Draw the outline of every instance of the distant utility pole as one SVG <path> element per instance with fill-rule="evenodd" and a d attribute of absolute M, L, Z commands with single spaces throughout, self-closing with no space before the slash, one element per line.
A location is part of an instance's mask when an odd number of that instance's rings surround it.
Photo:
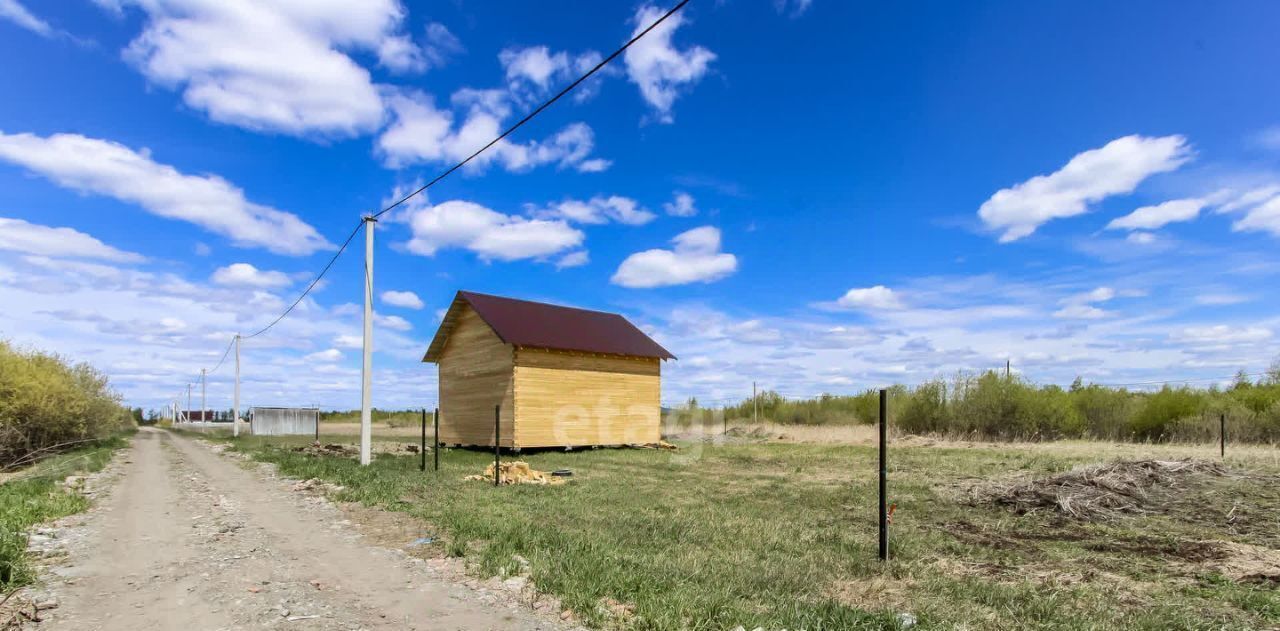
<path fill-rule="evenodd" d="M 371 386 L 372 368 L 373 272 L 374 225 L 377 220 L 371 216 L 363 218 L 366 236 L 363 330 L 362 400 L 360 461 L 363 466 L 371 463 Z"/>
<path fill-rule="evenodd" d="M 757 385 L 755 381 L 753 381 L 753 394 L 752 398 L 753 402 L 753 424 L 758 424 L 758 406 Z"/>
<path fill-rule="evenodd" d="M 186 410 L 184 413 L 185 421 L 189 423 L 191 420 L 189 416 L 190 412 L 192 408 L 191 402 L 192 398 L 192 384 L 188 383 L 187 386 L 187 405 Z"/>
<path fill-rule="evenodd" d="M 233 403 L 233 437 L 238 437 L 239 429 L 240 407 L 240 374 L 241 370 L 240 363 L 240 350 L 241 336 L 237 333 L 234 339 L 235 351 L 235 377 Z"/>
<path fill-rule="evenodd" d="M 207 401 L 206 397 L 207 391 L 207 369 L 202 368 L 201 375 L 201 403 L 202 401 L 201 410 L 201 422 L 207 421 Z"/>

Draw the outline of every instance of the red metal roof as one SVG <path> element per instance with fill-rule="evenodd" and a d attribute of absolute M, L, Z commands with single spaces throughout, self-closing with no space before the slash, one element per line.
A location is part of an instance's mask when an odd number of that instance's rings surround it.
<path fill-rule="evenodd" d="M 673 355 L 619 314 L 568 307 L 459 290 L 424 358 L 426 362 L 438 362 L 448 335 L 453 328 L 457 310 L 464 304 L 469 305 L 493 330 L 503 342 L 517 346 L 666 359 L 676 359 Z"/>

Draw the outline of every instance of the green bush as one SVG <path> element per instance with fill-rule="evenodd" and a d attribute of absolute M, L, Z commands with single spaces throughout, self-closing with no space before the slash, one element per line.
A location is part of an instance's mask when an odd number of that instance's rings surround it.
<path fill-rule="evenodd" d="M 86 441 L 108 437 L 133 425 L 131 412 L 120 404 L 119 396 L 109 389 L 106 377 L 87 364 L 72 364 L 54 354 L 16 349 L 6 342 L 0 340 L 0 469 L 34 459 Z"/>

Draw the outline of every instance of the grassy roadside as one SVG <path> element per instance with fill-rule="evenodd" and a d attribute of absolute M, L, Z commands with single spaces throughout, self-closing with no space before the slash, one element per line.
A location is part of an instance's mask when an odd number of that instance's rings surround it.
<path fill-rule="evenodd" d="M 330 480 L 347 488 L 337 498 L 410 514 L 439 528 L 438 553 L 466 557 L 479 576 L 517 570 L 516 554 L 528 560 L 532 580 L 595 628 L 673 629 L 783 628 L 826 629 L 893 629 L 907 611 L 919 620 L 915 628 L 1170 629 L 1268 628 L 1280 625 L 1280 592 L 1275 585 L 1229 577 L 1223 550 L 1280 550 L 1280 489 L 1241 478 L 1208 479 L 1181 490 L 1177 504 L 1152 513 L 1109 522 L 1081 522 L 1039 513 L 1019 517 L 1001 508 L 967 505 L 953 489 L 974 480 L 1020 473 L 1044 475 L 1099 458 L 1088 449 L 904 447 L 893 452 L 892 499 L 896 504 L 891 565 L 876 562 L 874 450 L 860 446 L 795 444 L 689 445 L 680 452 L 609 450 L 528 454 L 522 458 L 538 469 L 573 468 L 576 482 L 565 487 L 495 487 L 460 480 L 491 462 L 490 454 L 456 450 L 445 453 L 439 474 L 419 473 L 416 458 L 381 454 L 367 469 L 346 458 L 309 456 L 283 448 L 306 440 L 246 438 L 235 444 L 258 460 L 276 463 L 283 475 Z M 1248 466 L 1275 475 L 1280 469 L 1262 459 Z M 611 600 L 633 608 L 628 614 L 600 604 Z"/>
<path fill-rule="evenodd" d="M 108 463 L 115 451 L 127 445 L 125 436 L 115 436 L 45 460 L 34 466 L 20 472 L 0 485 L 0 595 L 31 583 L 35 577 L 26 554 L 27 532 L 32 526 L 85 510 L 89 505 L 89 500 L 78 492 L 67 490 L 60 484 L 66 477 L 98 471 Z"/>

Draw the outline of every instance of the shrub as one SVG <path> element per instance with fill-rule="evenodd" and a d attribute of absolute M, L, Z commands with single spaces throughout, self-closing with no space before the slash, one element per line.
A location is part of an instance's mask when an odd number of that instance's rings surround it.
<path fill-rule="evenodd" d="M 1159 391 L 1146 396 L 1143 404 L 1134 416 L 1131 422 L 1132 435 L 1139 440 L 1166 440 L 1170 438 L 1176 421 L 1199 415 L 1204 406 L 1204 395 L 1187 387 L 1175 388 L 1166 386 Z"/>
<path fill-rule="evenodd" d="M 0 468 L 31 459 L 38 455 L 46 455 L 84 441 L 107 437 L 132 425 L 132 413 L 120 405 L 118 395 L 109 389 L 106 377 L 87 364 L 71 364 L 56 355 L 15 349 L 8 342 L 0 341 Z"/>

